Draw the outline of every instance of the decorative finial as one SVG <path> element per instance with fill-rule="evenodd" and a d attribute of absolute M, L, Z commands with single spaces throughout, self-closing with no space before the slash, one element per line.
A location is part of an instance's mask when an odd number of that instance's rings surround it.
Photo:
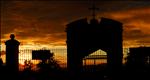
<path fill-rule="evenodd" d="M 10 34 L 10 38 L 13 39 L 15 38 L 15 35 L 14 34 Z"/>

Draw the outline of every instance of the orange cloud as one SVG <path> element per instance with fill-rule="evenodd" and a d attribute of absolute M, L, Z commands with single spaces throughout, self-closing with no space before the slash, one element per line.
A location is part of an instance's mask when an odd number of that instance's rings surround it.
<path fill-rule="evenodd" d="M 113 11 L 109 13 L 105 13 L 104 16 L 117 20 L 123 23 L 124 32 L 123 33 L 123 39 L 124 47 L 128 47 L 126 46 L 130 47 L 143 45 L 148 46 L 150 46 L 150 31 L 149 33 L 150 29 L 150 18 L 149 20 L 150 14 L 150 7 L 144 7 L 142 8 L 138 8 L 130 9 L 122 11 L 118 11 L 114 12 Z M 102 16 L 101 14 L 98 16 Z"/>
<path fill-rule="evenodd" d="M 37 44 L 46 45 L 44 44 L 53 45 L 65 45 L 66 38 L 65 29 L 66 27 L 64 23 L 68 23 L 73 20 L 80 19 L 78 18 L 86 17 L 90 15 L 90 11 L 87 8 L 91 6 L 89 2 L 85 1 L 34 1 L 7 1 L 3 1 L 2 7 L 1 28 L 1 34 L 2 42 L 10 38 L 7 36 L 11 33 L 15 33 L 16 34 L 16 38 L 25 45 L 26 44 Z M 99 8 L 100 6 L 100 11 L 97 11 L 98 16 L 101 16 L 114 19 L 119 21 L 123 23 L 124 29 L 123 37 L 125 44 L 130 45 L 134 45 L 130 43 L 132 42 L 132 41 L 138 45 L 142 44 L 149 45 L 149 41 L 148 43 L 150 32 L 150 18 L 149 20 L 150 14 L 150 7 L 148 2 L 140 1 L 141 2 L 128 1 L 124 2 L 120 1 L 111 1 L 108 2 L 106 1 L 99 2 L 98 0 L 96 4 Z"/>

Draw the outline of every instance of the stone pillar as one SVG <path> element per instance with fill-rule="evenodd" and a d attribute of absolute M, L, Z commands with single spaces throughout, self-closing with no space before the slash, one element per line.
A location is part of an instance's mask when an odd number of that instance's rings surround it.
<path fill-rule="evenodd" d="M 13 74 L 11 73 L 15 74 L 16 73 L 17 75 L 19 68 L 18 64 L 19 65 L 18 59 L 19 49 L 20 41 L 19 43 L 16 39 L 15 41 L 15 36 L 16 35 L 12 34 L 10 35 L 10 39 L 5 42 L 6 48 L 6 65 L 8 69 L 7 69 L 9 74 Z"/>

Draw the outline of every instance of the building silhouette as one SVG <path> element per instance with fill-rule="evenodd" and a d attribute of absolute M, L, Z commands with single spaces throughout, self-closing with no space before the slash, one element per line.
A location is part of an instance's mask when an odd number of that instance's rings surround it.
<path fill-rule="evenodd" d="M 84 19 L 77 20 L 68 24 L 67 25 L 66 31 L 67 33 L 67 42 L 66 40 L 67 46 L 67 66 L 69 70 L 69 71 L 74 72 L 81 72 L 82 70 L 83 62 L 82 62 L 84 57 L 87 56 L 95 51 L 96 51 L 99 49 L 103 50 L 103 51 L 107 52 L 107 63 L 108 71 L 110 72 L 114 72 L 117 70 L 121 69 L 122 63 L 122 55 L 123 57 L 122 50 L 122 23 L 119 22 L 111 19 L 101 17 L 101 21 L 99 21 L 96 19 L 95 18 L 91 19 L 90 23 L 89 24 L 86 18 Z"/>
<path fill-rule="evenodd" d="M 7 71 L 8 69 L 9 73 L 13 73 L 13 74 L 17 73 L 19 68 L 17 67 L 19 67 L 18 64 L 19 64 L 18 59 L 19 49 L 20 41 L 19 43 L 16 39 L 15 41 L 15 36 L 16 35 L 12 34 L 10 35 L 10 39 L 5 42 L 6 48 L 6 63 Z"/>
<path fill-rule="evenodd" d="M 150 47 L 136 47 L 128 49 L 131 51 L 128 53 L 127 59 L 127 63 L 126 63 L 128 68 L 131 70 L 141 71 L 142 70 L 143 71 L 144 70 L 148 71 L 148 67 L 150 67 L 150 59 L 149 61 L 150 55 Z"/>

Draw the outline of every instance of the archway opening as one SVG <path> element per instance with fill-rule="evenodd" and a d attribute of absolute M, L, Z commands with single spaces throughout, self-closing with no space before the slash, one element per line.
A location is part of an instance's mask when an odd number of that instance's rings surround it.
<path fill-rule="evenodd" d="M 86 71 L 93 71 L 91 72 L 96 71 L 105 70 L 105 69 L 107 65 L 107 53 L 104 51 L 100 49 L 98 49 L 98 50 L 92 53 L 87 56 L 86 55 L 83 59 L 83 70 Z"/>

